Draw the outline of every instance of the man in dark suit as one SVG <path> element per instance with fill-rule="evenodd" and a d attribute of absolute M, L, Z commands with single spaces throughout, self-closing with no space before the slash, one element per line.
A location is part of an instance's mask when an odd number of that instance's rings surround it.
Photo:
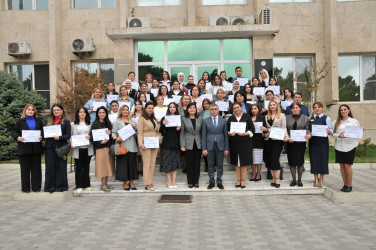
<path fill-rule="evenodd" d="M 293 100 L 294 102 L 301 103 L 302 99 L 302 94 L 300 92 L 296 92 L 294 95 Z M 310 117 L 309 111 L 308 107 L 302 104 L 301 105 L 301 114 L 305 115 L 309 117 Z M 286 116 L 292 114 L 290 107 L 291 106 L 287 106 L 286 111 Z"/>
<path fill-rule="evenodd" d="M 217 187 L 220 189 L 224 189 L 222 182 L 223 168 L 223 161 L 224 155 L 227 155 L 229 151 L 228 133 L 226 120 L 219 116 L 218 117 L 219 110 L 218 105 L 214 104 L 210 104 L 210 112 L 211 116 L 205 119 L 202 124 L 202 138 L 201 143 L 202 145 L 203 155 L 207 156 L 208 160 L 208 168 L 209 182 L 208 189 L 212 189 L 215 185 L 214 175 L 215 169 L 215 163 L 217 166 Z"/>

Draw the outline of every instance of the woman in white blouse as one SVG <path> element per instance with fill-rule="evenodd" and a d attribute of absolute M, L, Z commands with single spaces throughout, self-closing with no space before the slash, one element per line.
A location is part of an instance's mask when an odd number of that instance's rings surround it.
<path fill-rule="evenodd" d="M 340 191 L 347 192 L 352 192 L 352 176 L 353 174 L 352 169 L 352 165 L 354 160 L 356 149 L 358 145 L 358 141 L 354 138 L 349 138 L 344 136 L 345 127 L 350 126 L 360 126 L 358 120 L 354 119 L 349 106 L 343 103 L 339 108 L 337 119 L 334 123 L 334 132 L 333 136 L 335 139 L 335 155 L 336 163 L 339 163 L 342 177 L 344 185 Z"/>

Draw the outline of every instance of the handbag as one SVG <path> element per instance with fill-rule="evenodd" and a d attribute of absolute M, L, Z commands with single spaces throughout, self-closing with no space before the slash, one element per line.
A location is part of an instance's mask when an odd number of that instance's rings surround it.
<path fill-rule="evenodd" d="M 59 159 L 66 160 L 71 148 L 70 144 L 69 143 L 61 147 L 55 149 L 56 152 Z"/>
<path fill-rule="evenodd" d="M 122 143 L 116 143 L 112 146 L 114 146 L 114 152 L 115 156 L 121 155 L 125 155 L 127 152 L 127 150 Z"/>

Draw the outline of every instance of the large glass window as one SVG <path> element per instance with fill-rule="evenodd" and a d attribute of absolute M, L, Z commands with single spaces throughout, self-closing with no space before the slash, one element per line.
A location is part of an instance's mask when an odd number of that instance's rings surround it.
<path fill-rule="evenodd" d="M 10 10 L 47 10 L 48 8 L 48 0 L 7 0 L 7 9 Z"/>
<path fill-rule="evenodd" d="M 172 5 L 178 5 L 182 4 L 179 2 L 182 0 L 138 0 L 138 6 L 155 6 Z"/>
<path fill-rule="evenodd" d="M 205 5 L 217 5 L 234 4 L 245 4 L 245 1 L 247 0 L 202 0 L 202 4 Z"/>
<path fill-rule="evenodd" d="M 295 2 L 310 2 L 313 0 L 269 0 L 270 3 L 280 3 Z"/>
<path fill-rule="evenodd" d="M 102 77 L 104 81 L 105 85 L 107 85 L 109 81 L 110 82 L 114 82 L 114 66 L 113 62 L 87 62 L 82 62 L 78 63 L 74 63 L 74 70 L 80 69 L 84 69 L 85 70 L 90 74 L 95 74 Z"/>
<path fill-rule="evenodd" d="M 73 3 L 73 8 L 79 9 L 80 8 L 114 8 L 115 6 L 115 0 L 74 0 Z"/>
<path fill-rule="evenodd" d="M 145 73 L 152 73 L 155 78 L 160 79 L 161 71 L 165 70 L 169 71 L 172 79 L 176 78 L 177 73 L 183 72 L 187 78 L 189 74 L 193 75 L 196 81 L 201 78 L 203 71 L 208 71 L 211 76 L 219 73 L 220 71 L 225 70 L 228 77 L 236 77 L 235 68 L 240 65 L 243 69 L 243 76 L 250 79 L 252 75 L 251 52 L 251 39 L 210 39 L 206 40 L 182 40 L 160 41 L 140 41 L 136 42 L 136 50 L 138 54 L 136 65 L 138 65 L 138 71 L 137 73 L 139 81 L 143 82 Z"/>
<path fill-rule="evenodd" d="M 338 56 L 338 73 L 339 93 L 339 97 L 340 101 L 376 101 L 376 55 L 358 55 L 353 56 Z"/>
<path fill-rule="evenodd" d="M 15 73 L 18 77 L 18 78 L 22 83 L 24 87 L 30 90 L 35 90 L 41 95 L 47 99 L 48 106 L 50 101 L 49 70 L 49 64 L 37 64 L 35 65 L 9 65 L 9 71 Z"/>
<path fill-rule="evenodd" d="M 292 56 L 288 56 L 286 57 L 274 57 L 273 59 L 274 71 L 274 75 L 277 79 L 277 83 L 281 86 L 282 89 L 286 88 L 290 88 L 295 92 L 299 92 L 303 94 L 303 98 L 309 98 L 310 96 L 308 89 L 307 82 L 307 77 L 310 77 L 312 57 Z"/>

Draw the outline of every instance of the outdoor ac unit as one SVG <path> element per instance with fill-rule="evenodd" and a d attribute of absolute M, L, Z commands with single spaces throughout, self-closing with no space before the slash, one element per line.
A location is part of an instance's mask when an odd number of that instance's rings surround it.
<path fill-rule="evenodd" d="M 225 25 L 229 25 L 230 23 L 230 18 L 227 16 L 210 16 L 210 26 L 216 26 Z"/>
<path fill-rule="evenodd" d="M 73 40 L 72 38 L 71 49 L 73 53 L 82 53 L 93 52 L 95 49 L 94 43 L 92 38 L 74 38 Z"/>
<path fill-rule="evenodd" d="M 150 27 L 150 18 L 144 17 L 132 17 L 127 19 L 128 23 L 128 27 L 130 28 L 139 27 Z"/>
<path fill-rule="evenodd" d="M 231 19 L 231 23 L 232 25 L 236 25 L 253 24 L 254 22 L 254 17 L 252 16 L 245 16 L 241 17 L 232 17 Z"/>
<path fill-rule="evenodd" d="M 30 54 L 31 52 L 29 44 L 26 42 L 11 42 L 13 43 L 8 43 L 8 55 L 16 57 L 24 57 Z"/>
<path fill-rule="evenodd" d="M 259 16 L 259 24 L 272 24 L 272 12 L 270 8 L 263 8 Z"/>

